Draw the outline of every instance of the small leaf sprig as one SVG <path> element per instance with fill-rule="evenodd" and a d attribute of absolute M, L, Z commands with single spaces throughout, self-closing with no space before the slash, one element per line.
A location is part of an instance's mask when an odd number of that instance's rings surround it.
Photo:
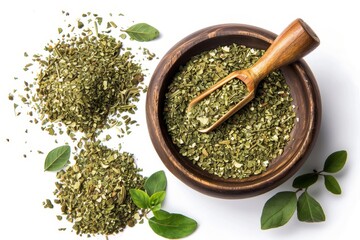
<path fill-rule="evenodd" d="M 320 222 L 325 221 L 325 214 L 319 202 L 318 202 L 309 194 L 308 189 L 310 186 L 317 182 L 319 176 L 324 176 L 324 184 L 327 190 L 332 193 L 337 195 L 341 194 L 341 188 L 336 178 L 331 174 L 339 172 L 345 165 L 347 157 L 347 152 L 343 150 L 332 153 L 328 156 L 324 164 L 323 170 L 319 172 L 315 170 L 311 173 L 307 173 L 299 176 L 294 179 L 292 186 L 298 190 L 280 192 L 271 197 L 264 205 L 261 217 L 261 229 L 265 230 L 282 226 L 286 224 L 291 218 L 297 209 L 297 216 L 299 221 L 306 222 Z M 297 193 L 302 191 L 301 195 L 297 199 Z"/>
<path fill-rule="evenodd" d="M 164 171 L 158 171 L 151 175 L 146 181 L 144 185 L 145 191 L 138 189 L 130 189 L 130 194 L 133 201 L 137 206 L 143 210 L 145 218 L 148 219 L 149 225 L 154 232 L 162 237 L 172 239 L 176 239 L 183 238 L 191 234 L 196 230 L 197 226 L 197 222 L 194 220 L 181 214 L 175 213 L 170 213 L 162 209 L 162 204 L 164 200 L 166 195 L 166 191 L 167 181 Z M 152 212 L 154 216 L 150 218 L 146 215 Z"/>

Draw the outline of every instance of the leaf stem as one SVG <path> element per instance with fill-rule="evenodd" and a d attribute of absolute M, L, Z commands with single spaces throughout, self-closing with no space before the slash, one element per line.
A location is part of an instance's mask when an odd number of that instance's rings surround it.
<path fill-rule="evenodd" d="M 313 170 L 314 174 L 321 175 L 323 175 L 324 170 L 318 171 L 315 169 Z"/>
<path fill-rule="evenodd" d="M 152 211 L 149 209 L 144 209 L 144 215 L 143 216 L 148 220 L 149 220 L 148 216 L 146 215 Z"/>
<path fill-rule="evenodd" d="M 295 192 L 295 193 L 299 193 L 297 192 L 304 190 L 302 188 L 298 188 Z M 306 189 L 305 190 L 306 192 Z"/>

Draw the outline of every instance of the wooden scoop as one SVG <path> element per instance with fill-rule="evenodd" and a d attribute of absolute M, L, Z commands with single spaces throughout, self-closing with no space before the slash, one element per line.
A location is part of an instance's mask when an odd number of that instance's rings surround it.
<path fill-rule="evenodd" d="M 255 91 L 260 81 L 270 73 L 280 67 L 291 63 L 303 57 L 317 47 L 320 43 L 319 39 L 311 28 L 301 19 L 296 19 L 277 37 L 264 54 L 253 66 L 247 69 L 235 71 L 225 77 L 193 99 L 189 104 L 188 111 L 196 104 L 214 91 L 234 78 L 238 78 L 246 84 L 249 93 L 243 100 L 238 103 L 208 128 L 198 130 L 201 132 L 206 133 L 214 129 L 243 107 L 255 97 Z"/>

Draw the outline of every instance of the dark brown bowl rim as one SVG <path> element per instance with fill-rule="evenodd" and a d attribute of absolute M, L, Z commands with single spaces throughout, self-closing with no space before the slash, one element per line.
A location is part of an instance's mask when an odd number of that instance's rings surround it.
<path fill-rule="evenodd" d="M 225 198 L 242 198 L 255 196 L 268 191 L 278 186 L 289 178 L 303 165 L 311 151 L 317 138 L 318 132 L 320 128 L 321 118 L 321 103 L 319 90 L 314 76 L 305 61 L 302 59 L 290 65 L 306 82 L 306 86 L 312 106 L 310 110 L 312 118 L 308 119 L 310 126 L 305 138 L 298 152 L 294 152 L 293 157 L 288 161 L 280 165 L 272 172 L 268 175 L 266 172 L 259 177 L 243 179 L 244 180 L 225 179 L 213 176 L 208 178 L 202 174 L 203 170 L 198 170 L 190 169 L 178 161 L 174 155 L 174 144 L 164 137 L 164 127 L 161 126 L 162 108 L 159 103 L 160 96 L 163 91 L 162 87 L 167 73 L 173 64 L 177 62 L 182 55 L 187 53 L 193 46 L 198 45 L 210 38 L 221 37 L 232 35 L 258 38 L 270 45 L 277 35 L 267 30 L 254 26 L 242 24 L 221 24 L 202 29 L 191 34 L 180 41 L 171 48 L 164 56 L 159 63 L 152 76 L 148 89 L 146 104 L 146 116 L 149 133 L 154 147 L 163 163 L 176 177 L 189 186 L 205 194 L 216 197 Z"/>

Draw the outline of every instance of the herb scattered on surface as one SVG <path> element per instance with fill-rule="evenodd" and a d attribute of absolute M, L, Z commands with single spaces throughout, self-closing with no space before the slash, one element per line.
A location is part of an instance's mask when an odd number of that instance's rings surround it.
<path fill-rule="evenodd" d="M 162 204 L 165 198 L 166 193 L 167 180 L 164 171 L 158 171 L 150 176 L 146 181 L 144 185 L 145 191 L 138 189 L 131 189 L 130 191 L 131 197 L 135 204 L 144 211 L 144 216 L 148 221 L 149 225 L 155 233 L 163 237 L 173 239 L 183 238 L 191 234 L 196 230 L 197 226 L 197 222 L 194 220 L 181 214 L 175 213 L 170 213 L 162 209 Z M 146 215 L 152 212 L 154 216 L 150 218 Z"/>
<path fill-rule="evenodd" d="M 298 190 L 292 191 L 279 192 L 269 199 L 264 205 L 261 217 L 261 228 L 264 229 L 276 228 L 285 225 L 290 220 L 296 209 L 297 211 L 297 216 L 299 221 L 306 222 L 320 222 L 325 221 L 325 214 L 320 203 L 315 200 L 309 193 L 308 188 L 318 181 L 319 176 L 324 176 L 324 185 L 328 191 L 334 194 L 341 194 L 341 188 L 336 178 L 329 173 L 337 173 L 344 167 L 347 157 L 347 152 L 343 150 L 332 153 L 328 156 L 326 160 L 322 171 L 317 171 L 315 170 L 311 173 L 306 173 L 295 178 L 292 186 Z M 303 191 L 298 198 L 297 197 L 297 193 Z"/>
<path fill-rule="evenodd" d="M 54 207 L 50 199 L 46 199 L 43 203 L 44 208 L 48 208 L 52 209 Z"/>

